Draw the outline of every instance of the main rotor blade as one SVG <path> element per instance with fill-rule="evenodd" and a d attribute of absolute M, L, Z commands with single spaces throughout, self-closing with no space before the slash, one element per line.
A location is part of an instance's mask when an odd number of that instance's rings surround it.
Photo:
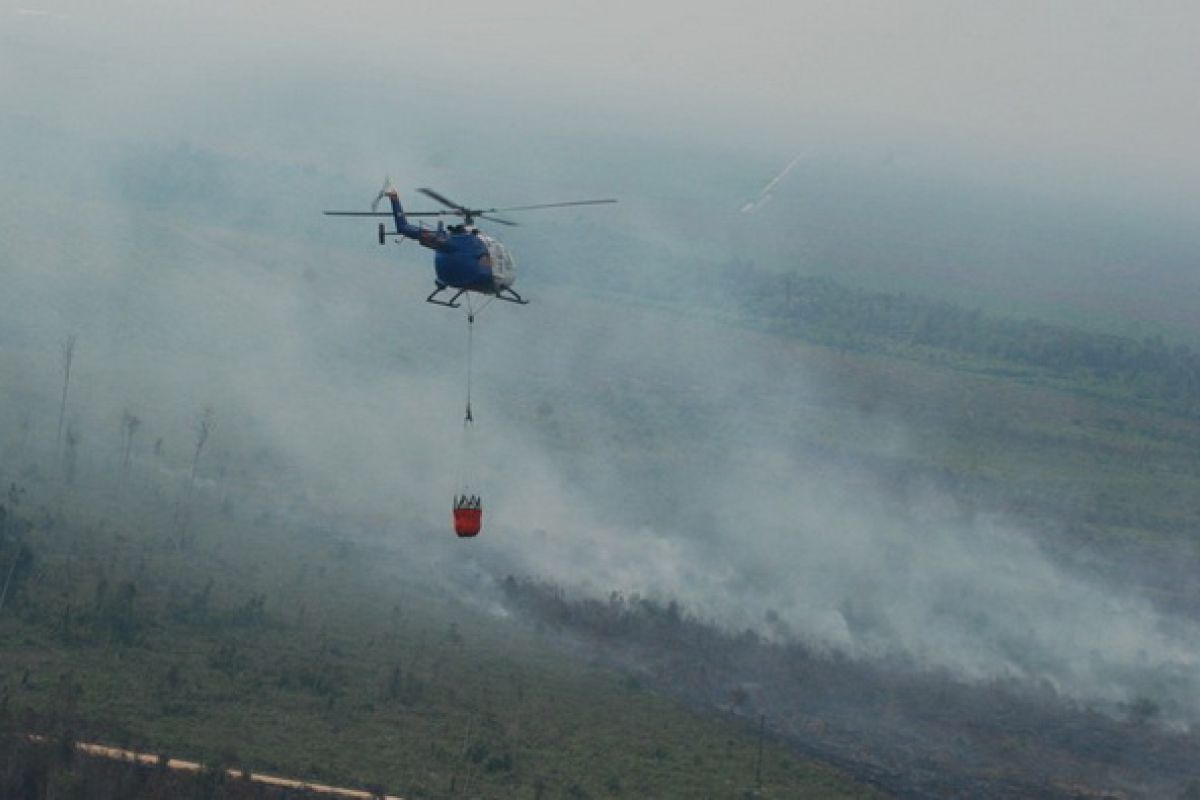
<path fill-rule="evenodd" d="M 477 215 L 479 218 L 511 226 L 518 226 L 519 223 L 481 213 Z"/>
<path fill-rule="evenodd" d="M 528 210 L 572 206 L 616 203 L 617 199 L 598 199 L 594 200 L 587 200 L 520 206 L 488 209 L 484 210 L 486 213 L 514 211 L 519 210 Z"/>
<path fill-rule="evenodd" d="M 324 211 L 324 215 L 339 216 L 382 217 L 393 217 L 393 212 L 371 212 L 349 211 Z M 415 212 L 405 211 L 404 216 L 428 217 L 433 216 L 438 216 L 457 215 L 457 211 L 417 211 Z"/>
<path fill-rule="evenodd" d="M 448 207 L 464 213 L 469 213 L 466 207 L 456 203 L 435 191 L 429 188 L 419 188 L 418 191 L 430 197 Z"/>

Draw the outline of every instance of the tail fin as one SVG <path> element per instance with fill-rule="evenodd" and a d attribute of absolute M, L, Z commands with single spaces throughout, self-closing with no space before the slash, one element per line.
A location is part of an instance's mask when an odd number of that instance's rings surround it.
<path fill-rule="evenodd" d="M 401 205 L 397 191 L 392 184 L 389 178 L 385 178 L 385 182 L 379 193 L 372 204 L 372 211 L 376 211 L 381 200 L 385 197 L 389 198 L 391 205 L 392 211 L 397 227 L 397 231 L 403 231 L 407 224 L 403 209 Z"/>
<path fill-rule="evenodd" d="M 398 231 L 404 230 L 408 225 L 404 212 L 399 199 L 398 192 L 393 188 L 389 188 L 385 193 L 390 201 L 393 214 Z"/>

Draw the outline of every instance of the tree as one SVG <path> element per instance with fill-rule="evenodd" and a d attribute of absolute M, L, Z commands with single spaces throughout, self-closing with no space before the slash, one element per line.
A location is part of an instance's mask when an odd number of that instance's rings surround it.
<path fill-rule="evenodd" d="M 78 448 L 81 441 L 81 435 L 75 423 L 73 422 L 67 425 L 66 440 L 67 448 L 63 458 L 63 466 L 66 483 L 73 486 L 78 464 Z"/>
<path fill-rule="evenodd" d="M 15 595 L 24 579 L 32 572 L 34 560 L 33 551 L 26 545 L 20 542 L 0 589 L 0 610 L 2 610 L 10 592 Z"/>
<path fill-rule="evenodd" d="M 214 421 L 214 412 L 212 406 L 206 406 L 203 411 L 195 426 L 196 442 L 189 480 L 188 493 L 189 502 L 196 477 L 200 456 L 211 432 Z"/>
<path fill-rule="evenodd" d="M 1146 725 L 1160 714 L 1161 708 L 1156 702 L 1149 698 L 1144 696 L 1140 696 L 1125 708 L 1130 722 L 1136 725 L 1142 726 Z"/>
<path fill-rule="evenodd" d="M 182 507 L 177 512 L 179 547 L 187 547 L 192 543 L 188 531 L 192 499 L 199 461 L 205 445 L 211 433 L 214 422 L 214 411 L 212 406 L 205 406 L 195 425 L 196 441 L 186 494 Z"/>
<path fill-rule="evenodd" d="M 139 417 L 126 408 L 122 416 L 121 427 L 123 443 L 122 468 L 126 474 L 129 470 L 133 440 L 142 423 Z"/>
<path fill-rule="evenodd" d="M 61 452 L 62 441 L 71 370 L 75 346 L 77 339 L 76 335 L 72 334 L 66 337 L 60 345 L 63 374 L 63 385 L 62 389 L 56 443 L 56 451 Z"/>

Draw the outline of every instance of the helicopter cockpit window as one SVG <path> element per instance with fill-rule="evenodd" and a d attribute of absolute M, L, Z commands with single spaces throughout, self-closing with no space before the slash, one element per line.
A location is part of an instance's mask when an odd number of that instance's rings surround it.
<path fill-rule="evenodd" d="M 503 275 L 510 274 L 513 270 L 513 260 L 508 250 L 500 242 L 490 239 L 487 242 L 488 251 L 491 258 L 493 269 L 497 274 Z"/>

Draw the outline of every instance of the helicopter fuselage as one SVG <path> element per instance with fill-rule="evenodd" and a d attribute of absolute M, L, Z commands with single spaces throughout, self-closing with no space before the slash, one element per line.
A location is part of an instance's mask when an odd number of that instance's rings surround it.
<path fill-rule="evenodd" d="M 461 225 L 452 226 L 448 229 L 440 223 L 435 230 L 411 224 L 405 215 L 397 195 L 393 192 L 388 192 L 398 235 L 415 240 L 423 246 L 435 251 L 436 284 L 440 290 L 446 288 L 489 294 L 501 295 L 514 284 L 516 269 L 515 260 L 508 249 L 498 240 L 476 229 Z"/>
<path fill-rule="evenodd" d="M 511 286 L 515 279 L 515 261 L 510 252 L 501 242 L 486 234 L 479 232 L 469 232 L 439 235 L 438 231 L 429 231 L 434 235 L 418 238 L 422 244 L 435 250 L 435 270 L 437 283 L 450 287 L 491 294 Z"/>

